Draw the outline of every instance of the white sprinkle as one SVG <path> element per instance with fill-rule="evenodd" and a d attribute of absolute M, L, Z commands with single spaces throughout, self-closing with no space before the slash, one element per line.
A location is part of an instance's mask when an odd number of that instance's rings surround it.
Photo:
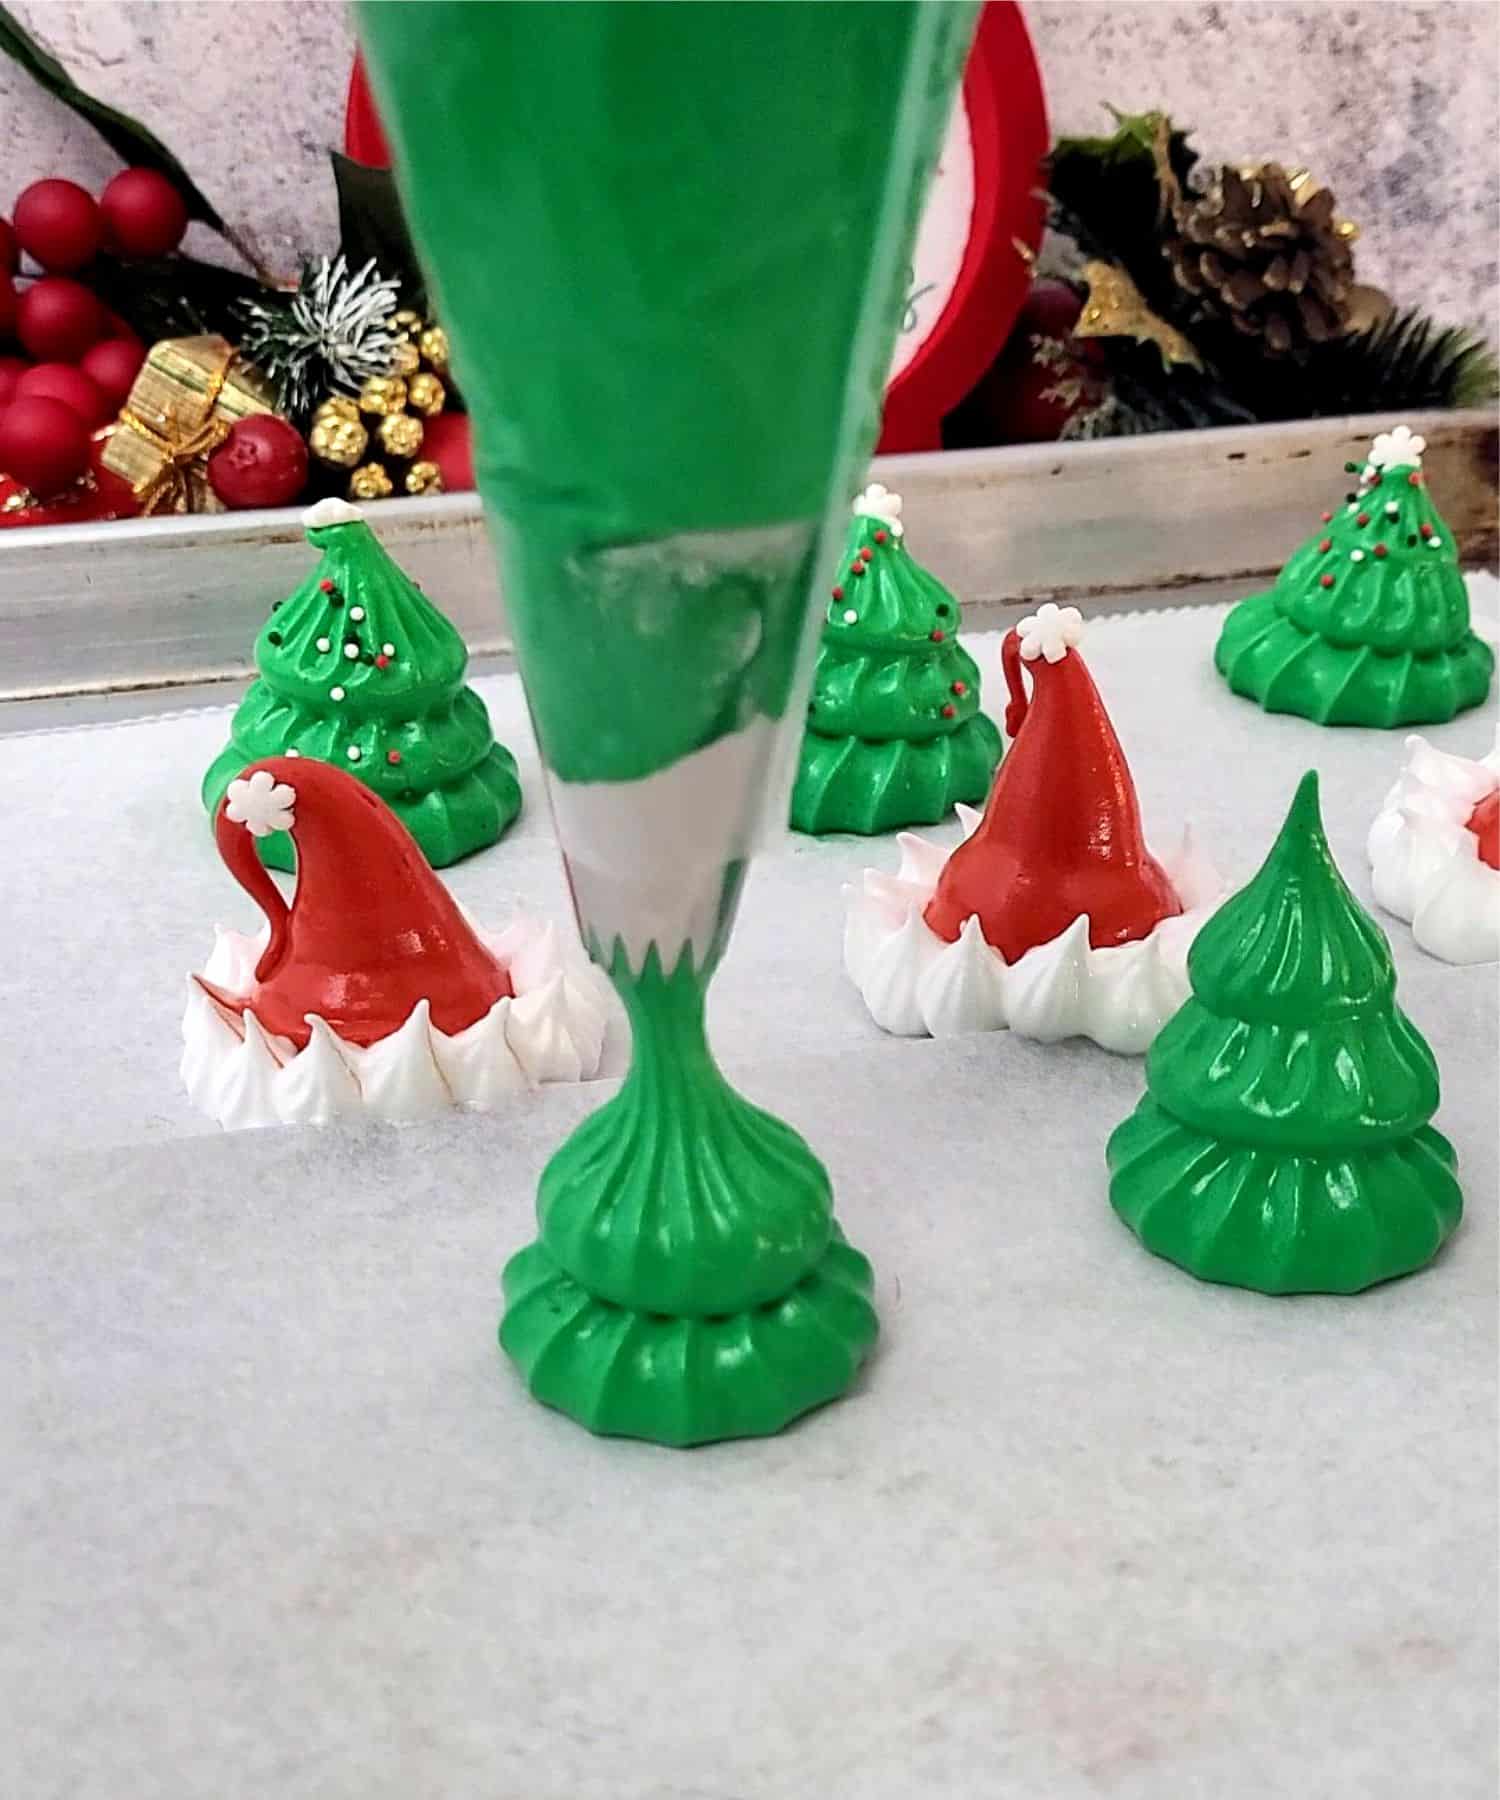
<path fill-rule="evenodd" d="M 393 643 L 386 643 L 382 645 L 382 654 L 388 657 L 393 657 L 396 653 L 396 649 Z"/>
<path fill-rule="evenodd" d="M 354 643 L 349 643 L 344 646 L 344 654 L 346 658 L 352 660 L 357 659 L 360 653 L 358 645 Z"/>
<path fill-rule="evenodd" d="M 1385 506 L 1385 512 L 1387 517 L 1392 518 L 1399 516 L 1399 505 L 1395 502 L 1388 502 Z"/>
<path fill-rule="evenodd" d="M 360 749 L 354 745 L 349 745 L 346 750 L 346 756 L 349 761 L 354 762 L 360 760 L 361 754 Z"/>
<path fill-rule="evenodd" d="M 1435 536 L 1428 539 L 1427 542 L 1430 547 L 1435 549 L 1441 547 L 1441 540 Z"/>
<path fill-rule="evenodd" d="M 362 621 L 365 616 L 365 610 L 361 607 L 355 606 L 350 609 L 349 615 L 350 619 L 356 622 Z"/>
<path fill-rule="evenodd" d="M 843 615 L 843 622 L 849 625 L 855 624 L 858 620 L 858 613 L 853 609 L 847 609 Z"/>
<path fill-rule="evenodd" d="M 302 754 L 299 748 L 292 747 L 288 747 L 283 754 L 289 757 L 300 757 Z"/>
<path fill-rule="evenodd" d="M 342 701 L 345 697 L 345 689 L 341 686 L 335 686 L 330 689 L 330 698 L 336 702 Z"/>
<path fill-rule="evenodd" d="M 1353 549 L 1350 554 L 1350 560 L 1357 563 L 1364 560 L 1365 554 L 1361 549 Z"/>
<path fill-rule="evenodd" d="M 326 637 L 321 637 L 316 640 L 316 647 L 319 652 L 327 652 L 331 647 L 331 641 Z"/>

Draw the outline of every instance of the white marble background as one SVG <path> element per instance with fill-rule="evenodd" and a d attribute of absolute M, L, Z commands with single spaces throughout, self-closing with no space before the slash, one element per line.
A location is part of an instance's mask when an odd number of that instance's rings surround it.
<path fill-rule="evenodd" d="M 1105 128 L 1104 101 L 1139 111 L 1158 104 L 1196 126 L 1200 151 L 1220 161 L 1273 155 L 1302 160 L 1333 187 L 1345 215 L 1361 223 L 1360 276 L 1448 317 L 1498 327 L 1496 233 L 1500 223 L 1500 7 L 1491 0 L 1297 0 L 1175 4 L 1144 0 L 1034 0 L 1026 9 L 1040 54 L 1056 131 L 1087 132 Z M 290 274 L 301 251 L 331 248 L 337 225 L 325 149 L 339 140 L 352 39 L 347 15 L 335 0 L 276 0 L 217 5 L 197 0 L 16 0 L 14 10 L 88 89 L 147 120 L 181 157 L 222 212 L 253 234 L 266 261 Z M 33 178 L 60 172 L 97 188 L 117 166 L 107 149 L 6 63 L 0 70 L 0 213 Z"/>

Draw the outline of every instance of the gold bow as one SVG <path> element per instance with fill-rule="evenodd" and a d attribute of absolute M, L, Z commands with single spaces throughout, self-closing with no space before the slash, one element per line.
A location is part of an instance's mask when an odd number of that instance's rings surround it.
<path fill-rule="evenodd" d="M 228 422 L 211 417 L 186 435 L 174 440 L 127 408 L 120 414 L 120 423 L 138 435 L 161 455 L 162 463 L 138 495 L 142 513 L 148 515 L 163 510 L 186 511 L 189 495 L 187 472 L 200 458 L 205 458 L 225 440 L 231 430 Z"/>

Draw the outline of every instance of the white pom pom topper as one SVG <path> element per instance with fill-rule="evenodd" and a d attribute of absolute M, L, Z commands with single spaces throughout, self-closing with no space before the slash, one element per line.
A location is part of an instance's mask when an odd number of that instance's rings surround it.
<path fill-rule="evenodd" d="M 296 791 L 290 785 L 276 782 L 268 770 L 259 769 L 247 779 L 236 779 L 230 782 L 226 791 L 226 815 L 231 822 L 245 825 L 253 836 L 264 837 L 278 831 L 289 831 L 293 828 Z"/>
<path fill-rule="evenodd" d="M 1017 627 L 1020 657 L 1027 662 L 1042 658 L 1052 664 L 1060 662 L 1070 648 L 1080 644 L 1083 633 L 1082 615 L 1076 607 L 1061 608 L 1050 602 L 1040 606 L 1036 614 L 1023 618 Z"/>
<path fill-rule="evenodd" d="M 1378 434 L 1374 439 L 1368 459 L 1371 466 L 1378 468 L 1391 468 L 1399 466 L 1421 467 L 1422 455 L 1426 448 L 1425 438 L 1413 433 L 1406 425 L 1399 425 L 1386 432 Z"/>
<path fill-rule="evenodd" d="M 362 521 L 364 515 L 360 509 L 334 495 L 323 499 L 303 512 L 302 523 L 305 529 L 312 530 L 345 523 Z"/>
<path fill-rule="evenodd" d="M 903 507 L 901 495 L 889 491 L 882 483 L 872 482 L 852 503 L 852 514 L 857 517 L 873 517 L 879 519 L 887 526 L 894 537 L 902 537 L 904 528 L 900 520 Z"/>

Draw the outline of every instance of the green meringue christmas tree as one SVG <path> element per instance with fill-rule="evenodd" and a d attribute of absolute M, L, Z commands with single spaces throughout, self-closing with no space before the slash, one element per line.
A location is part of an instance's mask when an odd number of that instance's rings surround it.
<path fill-rule="evenodd" d="M 1272 590 L 1243 601 L 1229 613 L 1215 652 L 1216 666 L 1234 691 L 1257 701 L 1269 711 L 1293 713 L 1326 725 L 1394 726 L 1442 722 L 1486 699 L 1494 664 L 1493 650 L 1471 631 L 1468 595 L 1452 533 L 1431 503 L 1420 464 L 1426 441 L 1401 426 L 1375 437 L 1366 465 L 1346 465 L 1360 480 L 1341 508 L 1322 513 L 1322 527 L 1291 556 Z"/>
<path fill-rule="evenodd" d="M 276 603 L 254 646 L 258 675 L 235 713 L 230 740 L 203 778 L 202 799 L 212 818 L 229 783 L 251 762 L 269 755 L 302 755 L 343 767 L 379 795 L 408 828 L 432 866 L 439 869 L 496 842 L 520 811 L 521 795 L 513 756 L 494 740 L 485 704 L 464 682 L 468 654 L 461 635 L 386 553 L 356 508 L 338 500 L 324 500 L 304 515 L 305 531 L 322 560 L 290 598 Z M 264 862 L 275 869 L 292 870 L 295 856 L 288 834 L 280 831 L 256 840 Z"/>
<path fill-rule="evenodd" d="M 842 831 L 869 834 L 945 819 L 956 803 L 984 800 L 1001 753 L 1000 733 L 979 708 L 980 677 L 975 663 L 956 640 L 962 617 L 957 599 L 905 549 L 900 497 L 876 483 L 854 501 L 854 514 L 838 578 L 832 587 L 791 810 L 793 828 L 814 834 Z"/>
<path fill-rule="evenodd" d="M 1429 1046 L 1394 1002 L 1395 976 L 1386 938 L 1348 890 L 1329 852 L 1320 820 L 1316 774 L 1304 776 L 1282 831 L 1259 874 L 1202 928 L 1188 957 L 1192 996 L 1163 1028 L 1147 1056 L 1147 1095 L 1108 1140 L 1111 1204 L 1150 1250 L 1209 1280 L 1275 1293 L 1356 1291 L 1426 1265 L 1461 1219 L 1462 1205 L 1453 1146 L 1429 1124 L 1439 1102 L 1439 1075 Z"/>

